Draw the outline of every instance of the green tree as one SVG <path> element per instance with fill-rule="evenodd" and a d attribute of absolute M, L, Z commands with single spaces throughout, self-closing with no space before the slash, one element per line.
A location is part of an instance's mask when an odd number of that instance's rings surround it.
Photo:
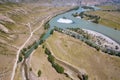
<path fill-rule="evenodd" d="M 53 34 L 54 30 L 54 29 L 50 31 L 50 34 Z"/>
<path fill-rule="evenodd" d="M 59 65 L 60 64 L 55 63 L 54 65 L 53 63 L 53 66 L 57 72 L 62 74 L 63 72 L 64 74 L 64 68 Z"/>
<path fill-rule="evenodd" d="M 50 55 L 51 55 L 51 53 L 48 49 L 47 47 L 45 50 L 45 54 Z"/>
<path fill-rule="evenodd" d="M 37 49 L 38 47 L 38 45 L 35 45 L 34 49 Z"/>
<path fill-rule="evenodd" d="M 23 59 L 21 54 L 19 57 L 19 61 L 20 63 Z"/>
<path fill-rule="evenodd" d="M 54 63 L 54 57 L 51 55 L 48 56 L 48 61 L 52 63 L 53 65 Z"/>

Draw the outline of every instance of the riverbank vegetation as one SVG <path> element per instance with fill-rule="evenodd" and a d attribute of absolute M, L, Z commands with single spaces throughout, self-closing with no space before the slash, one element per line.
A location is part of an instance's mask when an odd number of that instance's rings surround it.
<path fill-rule="evenodd" d="M 82 12 L 80 13 L 71 14 L 75 17 L 80 17 L 82 19 L 90 21 L 98 24 L 100 20 L 100 16 L 87 14 L 87 13 Z"/>
<path fill-rule="evenodd" d="M 94 10 L 94 8 L 89 6 L 82 6 L 82 8 L 87 9 Z"/>
<path fill-rule="evenodd" d="M 119 69 L 120 62 L 119 64 L 120 59 L 119 57 L 113 56 L 106 54 L 102 54 L 103 52 L 95 50 L 95 49 L 87 45 L 83 42 L 79 40 L 75 39 L 74 38 L 69 36 L 62 33 L 60 33 L 57 31 L 55 31 L 54 34 L 47 39 L 47 44 L 48 42 L 50 49 L 51 47 L 51 51 L 55 54 L 54 55 L 61 60 L 65 61 L 80 68 L 80 71 L 83 71 L 87 73 L 89 78 L 90 79 L 95 80 L 93 79 L 108 80 L 111 76 L 112 78 L 110 79 L 119 79 L 119 75 L 118 75 L 120 72 L 119 73 L 120 67 Z M 111 74 L 111 70 L 112 72 L 114 74 Z M 95 77 L 96 75 L 97 77 L 97 78 Z"/>
<path fill-rule="evenodd" d="M 48 21 L 44 24 L 44 28 L 45 30 L 50 28 L 49 21 Z"/>
<path fill-rule="evenodd" d="M 62 33 L 69 35 L 72 37 L 77 38 L 75 39 L 79 39 L 84 42 L 88 45 L 94 48 L 98 51 L 100 51 L 100 50 L 111 55 L 119 56 L 120 58 L 120 52 L 116 50 L 119 48 L 115 49 L 117 48 L 114 49 L 114 47 L 110 47 L 110 45 L 114 45 L 108 42 L 110 41 L 106 41 L 106 39 L 105 39 L 101 36 L 92 36 L 91 34 L 87 34 L 89 33 L 79 28 L 68 28 L 69 30 L 59 28 L 55 27 L 55 30 Z M 102 45 L 104 43 L 107 45 Z M 75 32 L 72 32 L 73 30 Z M 71 29 L 72 31 L 70 31 Z"/>
<path fill-rule="evenodd" d="M 55 59 L 52 55 L 50 51 L 49 52 L 48 48 L 45 48 L 45 54 L 49 55 L 48 56 L 48 61 L 52 64 L 52 68 L 53 66 L 57 72 L 63 74 L 64 72 L 64 68 L 58 64 L 56 62 L 55 64 Z"/>
<path fill-rule="evenodd" d="M 100 16 L 99 24 L 101 24 L 112 28 L 116 30 L 120 30 L 120 26 L 119 28 L 120 22 L 119 24 L 120 18 L 120 6 L 114 5 L 110 5 L 106 6 L 100 6 L 101 8 L 101 10 L 95 11 L 89 11 L 84 13 L 86 14 Z"/>

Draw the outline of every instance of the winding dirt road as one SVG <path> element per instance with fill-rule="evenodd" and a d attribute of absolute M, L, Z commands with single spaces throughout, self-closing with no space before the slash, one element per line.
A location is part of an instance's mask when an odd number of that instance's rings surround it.
<path fill-rule="evenodd" d="M 14 64 L 13 71 L 11 76 L 11 80 L 14 80 L 15 73 L 16 67 L 17 69 L 17 64 L 19 57 L 20 52 L 24 47 L 30 40 L 32 37 L 34 32 L 38 30 L 40 28 L 41 28 L 44 23 L 45 20 L 42 20 L 42 22 L 40 26 L 33 30 L 30 34 L 30 35 L 23 45 L 21 46 L 17 52 L 16 59 L 15 63 Z"/>

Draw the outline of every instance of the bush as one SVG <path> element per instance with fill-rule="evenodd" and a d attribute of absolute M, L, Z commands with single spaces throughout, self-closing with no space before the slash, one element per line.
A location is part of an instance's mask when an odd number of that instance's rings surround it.
<path fill-rule="evenodd" d="M 32 68 L 30 66 L 29 71 L 32 71 Z"/>
<path fill-rule="evenodd" d="M 51 29 L 50 34 L 53 34 L 54 30 L 52 30 Z"/>
<path fill-rule="evenodd" d="M 52 63 L 53 65 L 54 61 L 54 57 L 51 55 L 48 56 L 48 61 Z"/>
<path fill-rule="evenodd" d="M 44 44 L 44 40 L 42 40 L 39 42 L 40 46 L 43 42 Z"/>
<path fill-rule="evenodd" d="M 50 21 L 46 22 L 46 23 L 44 26 L 45 31 L 46 29 L 50 28 L 49 22 Z"/>
<path fill-rule="evenodd" d="M 118 56 L 120 57 L 120 52 L 119 52 L 115 55 Z"/>
<path fill-rule="evenodd" d="M 83 80 L 88 80 L 88 75 L 81 75 L 83 76 Z"/>
<path fill-rule="evenodd" d="M 63 72 L 64 74 L 64 68 L 62 67 L 58 64 L 54 62 L 55 60 L 53 56 L 52 56 L 50 51 L 46 48 L 45 50 L 45 54 L 49 55 L 48 56 L 48 61 L 52 64 L 52 68 L 53 66 L 57 72 L 62 74 Z"/>
<path fill-rule="evenodd" d="M 41 75 L 41 70 L 38 70 L 38 77 L 42 76 Z"/>
<path fill-rule="evenodd" d="M 60 64 L 55 63 L 53 64 L 52 65 L 58 73 L 62 73 L 60 74 L 64 73 L 64 68 L 59 65 Z"/>
<path fill-rule="evenodd" d="M 42 37 L 46 34 L 44 33 L 42 33 L 39 39 L 44 38 Z"/>
<path fill-rule="evenodd" d="M 23 48 L 23 51 L 27 51 L 27 49 L 25 48 Z"/>
<path fill-rule="evenodd" d="M 38 47 L 38 45 L 35 45 L 34 49 L 37 49 Z"/>
<path fill-rule="evenodd" d="M 38 47 L 38 45 L 34 45 L 36 46 L 33 48 L 37 49 Z"/>
<path fill-rule="evenodd" d="M 45 47 L 45 45 L 42 45 L 43 50 Z"/>
<path fill-rule="evenodd" d="M 99 51 L 100 51 L 100 47 L 97 47 L 96 45 L 96 50 Z"/>
<path fill-rule="evenodd" d="M 29 45 L 28 48 L 29 49 L 32 47 Z"/>
<path fill-rule="evenodd" d="M 25 55 L 25 51 L 21 50 L 21 53 L 24 57 Z"/>
<path fill-rule="evenodd" d="M 19 57 L 19 61 L 20 63 L 23 59 L 21 54 Z"/>
<path fill-rule="evenodd" d="M 50 55 L 51 55 L 51 53 L 46 47 L 45 52 L 45 54 Z"/>

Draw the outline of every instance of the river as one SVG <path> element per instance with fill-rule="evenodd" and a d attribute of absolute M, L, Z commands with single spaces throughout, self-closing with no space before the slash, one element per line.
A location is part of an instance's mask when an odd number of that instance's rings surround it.
<path fill-rule="evenodd" d="M 46 33 L 43 37 L 44 38 L 42 38 L 37 42 L 39 43 L 34 44 L 26 53 L 26 57 L 27 57 L 31 54 L 34 49 L 34 47 L 39 45 L 39 44 L 42 40 L 46 40 L 50 35 L 50 32 L 55 26 L 59 28 L 65 28 L 63 29 L 68 28 L 77 28 L 86 29 L 98 32 L 112 39 L 118 43 L 120 44 L 120 31 L 116 30 L 115 30 L 112 28 L 102 25 L 98 24 L 85 20 L 73 17 L 72 14 L 78 12 L 78 13 L 86 11 L 88 11 L 80 7 L 76 10 L 72 10 L 56 16 L 54 17 L 49 21 L 50 27 Z M 63 18 L 64 17 L 73 21 L 74 23 L 69 24 L 61 23 L 57 22 L 58 19 Z M 99 9 L 100 8 L 96 8 L 95 6 L 95 10 Z"/>

